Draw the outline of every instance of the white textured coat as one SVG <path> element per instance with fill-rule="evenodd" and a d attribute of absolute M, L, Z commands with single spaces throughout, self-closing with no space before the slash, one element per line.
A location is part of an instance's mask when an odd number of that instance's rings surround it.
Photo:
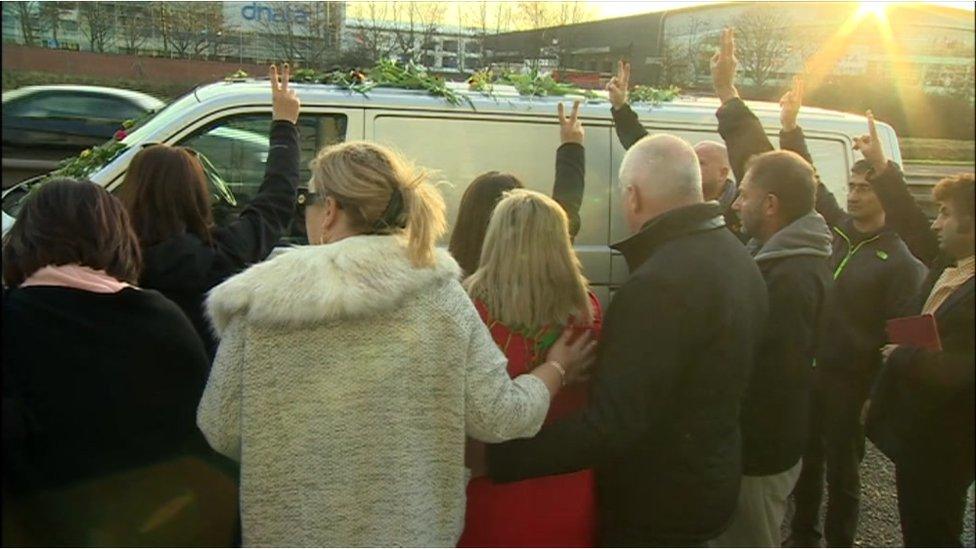
<path fill-rule="evenodd" d="M 459 267 L 447 253 L 438 249 L 434 268 L 418 269 L 409 264 L 403 239 L 392 236 L 358 236 L 328 245 L 299 248 L 251 268 L 213 289 L 206 306 L 221 342 L 198 412 L 198 425 L 216 450 L 241 462 L 241 507 L 244 543 L 249 546 L 455 546 L 463 525 L 465 502 L 464 435 L 492 443 L 537 433 L 548 409 L 549 393 L 539 378 L 524 375 L 512 381 L 506 373 L 506 362 L 458 281 Z"/>

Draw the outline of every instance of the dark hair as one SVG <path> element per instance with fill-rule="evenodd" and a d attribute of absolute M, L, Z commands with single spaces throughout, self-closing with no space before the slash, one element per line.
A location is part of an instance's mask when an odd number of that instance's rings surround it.
<path fill-rule="evenodd" d="M 951 202 L 955 207 L 956 211 L 963 215 L 976 216 L 974 212 L 976 208 L 974 196 L 974 173 L 962 173 L 953 176 L 947 177 L 938 182 L 933 190 L 933 196 L 936 201 L 943 202 Z"/>
<path fill-rule="evenodd" d="M 866 174 L 870 171 L 872 167 L 870 162 L 866 159 L 858 159 L 854 164 L 851 169 L 851 173 L 859 175 Z"/>
<path fill-rule="evenodd" d="M 191 150 L 181 147 L 173 147 L 166 145 L 155 145 L 139 151 L 132 159 L 118 195 L 129 214 L 135 231 L 142 246 L 150 246 L 185 232 L 194 234 L 207 243 L 212 242 L 213 219 L 205 172 L 199 160 Z"/>
<path fill-rule="evenodd" d="M 449 245 L 449 251 L 461 267 L 465 275 L 471 275 L 478 267 L 486 231 L 492 213 L 505 192 L 515 189 L 525 188 L 523 184 L 515 175 L 491 171 L 477 176 L 468 187 L 462 197 L 459 207 L 458 214 Z"/>
<path fill-rule="evenodd" d="M 65 178 L 52 180 L 39 186 L 27 197 L 18 217 L 4 240 L 2 253 L 4 282 L 12 287 L 17 287 L 38 270 L 47 266 L 78 264 L 97 270 L 102 270 L 116 279 L 133 284 L 137 284 L 141 266 L 141 256 L 138 241 L 129 221 L 128 215 L 120 201 L 101 187 L 89 181 Z"/>
<path fill-rule="evenodd" d="M 814 169 L 805 159 L 793 152 L 780 150 L 767 152 L 753 157 L 748 162 L 747 169 L 754 184 L 778 197 L 782 214 L 786 222 L 790 223 L 814 210 L 817 184 Z"/>

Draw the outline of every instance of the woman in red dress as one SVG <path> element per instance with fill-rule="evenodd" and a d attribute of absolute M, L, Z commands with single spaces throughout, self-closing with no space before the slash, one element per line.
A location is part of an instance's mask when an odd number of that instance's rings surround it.
<path fill-rule="evenodd" d="M 507 355 L 509 375 L 515 377 L 544 362 L 547 350 L 567 327 L 575 327 L 580 333 L 588 329 L 598 336 L 601 320 L 600 303 L 588 288 L 570 241 L 566 214 L 557 202 L 539 193 L 525 190 L 513 190 L 498 204 L 489 222 L 479 268 L 464 283 L 498 346 Z M 466 525 L 458 545 L 462 547 L 531 547 L 535 546 L 585 547 L 594 545 L 596 532 L 595 488 L 592 470 L 538 478 L 507 484 L 495 484 L 485 476 L 472 479 L 467 488 Z M 570 385 L 562 390 L 551 403 L 546 424 L 585 406 L 588 386 L 580 380 L 563 380 Z"/>

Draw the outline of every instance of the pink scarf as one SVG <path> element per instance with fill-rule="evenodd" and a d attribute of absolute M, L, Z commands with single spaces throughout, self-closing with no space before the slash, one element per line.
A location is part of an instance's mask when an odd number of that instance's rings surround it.
<path fill-rule="evenodd" d="M 96 270 L 76 264 L 56 266 L 47 266 L 38 270 L 25 280 L 19 287 L 40 286 L 52 286 L 72 288 L 97 293 L 115 293 L 130 286 L 129 284 L 118 280 L 101 270 Z"/>

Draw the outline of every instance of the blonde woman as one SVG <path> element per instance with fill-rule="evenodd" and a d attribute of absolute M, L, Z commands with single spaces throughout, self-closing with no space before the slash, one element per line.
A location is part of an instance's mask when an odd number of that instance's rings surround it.
<path fill-rule="evenodd" d="M 515 379 L 543 363 L 551 347 L 568 326 L 578 333 L 598 335 L 601 319 L 600 303 L 590 291 L 571 244 L 567 214 L 556 201 L 540 193 L 524 190 L 508 192 L 495 209 L 488 226 L 478 269 L 464 283 L 496 344 L 508 357 L 508 373 Z M 596 511 L 592 470 L 495 485 L 486 477 L 476 478 L 469 483 L 465 530 L 459 543 L 463 547 L 581 547 L 594 546 L 596 539 Z M 584 407 L 586 400 L 586 383 L 576 383 L 566 389 L 552 402 L 546 421 L 551 421 Z"/>
<path fill-rule="evenodd" d="M 463 460 L 464 435 L 490 442 L 536 434 L 563 379 L 591 360 L 593 343 L 563 337 L 536 369 L 513 380 L 506 374 L 506 358 L 496 347 L 459 282 L 459 268 L 449 254 L 433 246 L 445 230 L 444 201 L 422 172 L 382 145 L 354 141 L 322 150 L 313 161 L 305 224 L 311 244 L 255 266 L 217 287 L 208 298 L 208 311 L 221 342 L 198 412 L 198 424 L 214 449 L 241 462 L 241 510 L 245 546 L 454 546 L 463 524 L 465 475 Z"/>

